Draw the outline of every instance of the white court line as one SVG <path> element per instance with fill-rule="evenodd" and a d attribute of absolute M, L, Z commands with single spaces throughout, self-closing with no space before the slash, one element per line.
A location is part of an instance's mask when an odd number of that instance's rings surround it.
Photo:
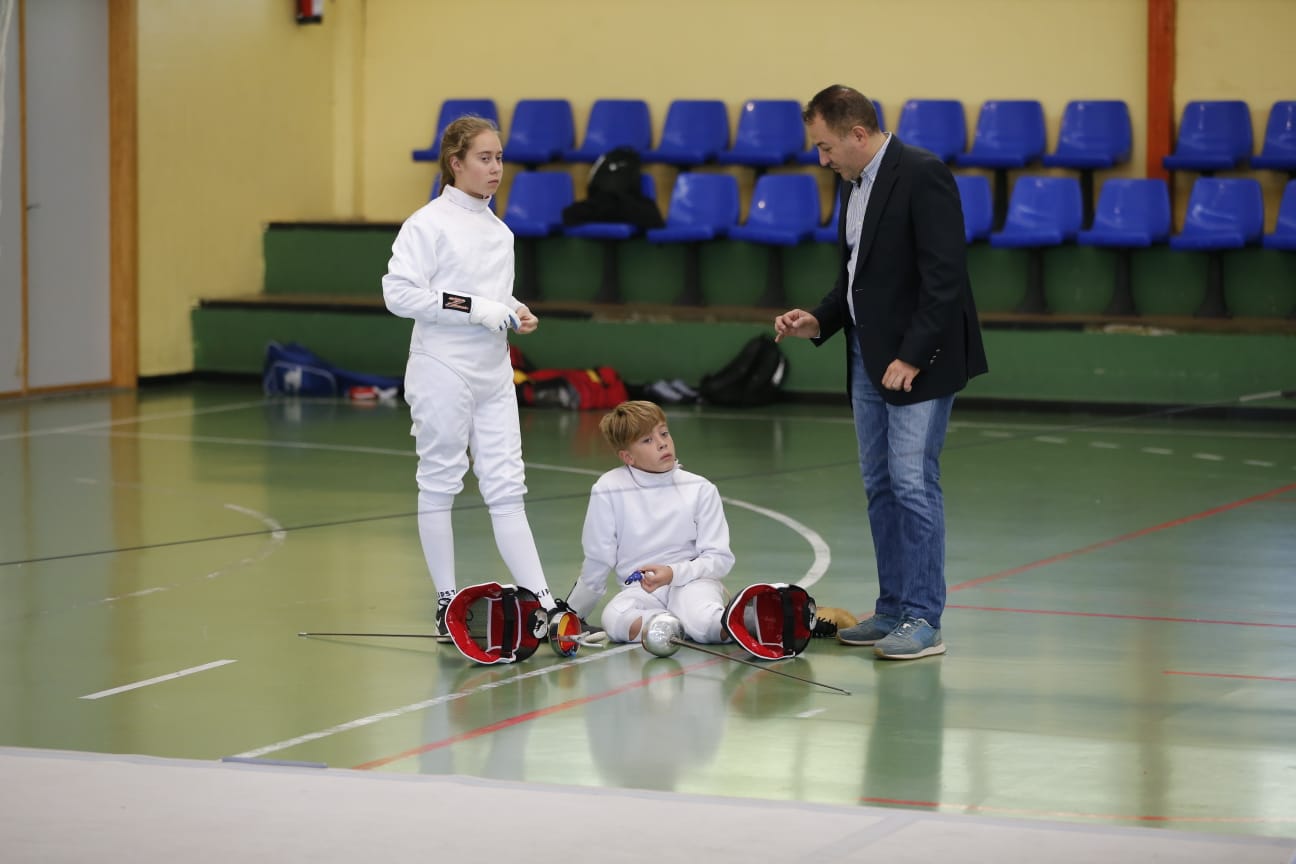
<path fill-rule="evenodd" d="M 265 405 L 268 400 L 263 399 L 252 402 L 235 403 L 203 409 L 148 415 L 139 415 L 121 419 L 27 431 L 0 435 L 0 441 L 21 438 L 36 437 L 46 435 L 78 433 L 164 419 L 186 418 L 200 415 L 239 410 Z"/>
<path fill-rule="evenodd" d="M 85 700 L 93 700 L 140 688 L 165 681 L 175 679 L 233 663 L 238 661 L 230 659 L 223 659 L 149 679 L 78 697 Z"/>
<path fill-rule="evenodd" d="M 1196 453 L 1192 454 L 1192 458 L 1207 461 L 1213 461 L 1217 462 L 1222 461 L 1224 457 L 1216 454 L 1201 452 L 1203 453 Z"/>
<path fill-rule="evenodd" d="M 1270 461 L 1249 459 L 1244 461 L 1244 464 L 1256 467 L 1275 467 L 1275 463 Z"/>
<path fill-rule="evenodd" d="M 1120 449 L 1120 445 L 1112 442 L 1100 441 L 1091 441 L 1089 447 L 1097 449 Z"/>
<path fill-rule="evenodd" d="M 571 659 L 554 665 L 494 681 L 465 690 L 458 691 L 385 711 L 340 724 L 321 730 L 281 741 L 237 754 L 233 758 L 252 759 L 351 730 L 419 711 L 529 679 L 545 675 L 617 654 L 625 653 L 638 647 L 637 643 L 628 643 L 615 648 L 603 650 L 590 656 Z"/>
<path fill-rule="evenodd" d="M 1044 443 L 1059 444 L 1066 444 L 1069 440 L 1066 438 L 1055 436 L 1041 435 L 1039 436 L 1035 436 L 1034 440 Z"/>
<path fill-rule="evenodd" d="M 1146 447 L 1141 448 L 1142 452 L 1154 455 L 1173 455 L 1174 451 L 1172 449 L 1156 447 Z"/>

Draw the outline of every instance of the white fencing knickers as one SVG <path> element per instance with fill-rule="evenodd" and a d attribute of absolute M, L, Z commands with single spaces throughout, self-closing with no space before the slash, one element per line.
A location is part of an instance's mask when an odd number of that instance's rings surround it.
<path fill-rule="evenodd" d="M 490 513 L 497 547 L 516 583 L 535 593 L 547 609 L 553 604 L 522 502 L 526 491 L 519 421 L 511 368 L 505 361 L 488 370 L 470 370 L 463 374 L 436 358 L 421 354 L 410 354 L 405 382 L 418 458 L 419 526 L 427 566 L 439 593 L 456 588 L 451 513 L 453 497 L 463 490 L 463 477 L 469 465 L 469 451 L 479 488 Z"/>

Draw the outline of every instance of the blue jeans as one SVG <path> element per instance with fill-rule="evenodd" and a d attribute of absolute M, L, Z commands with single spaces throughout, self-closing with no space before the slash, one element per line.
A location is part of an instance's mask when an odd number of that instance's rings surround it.
<path fill-rule="evenodd" d="M 875 550 L 879 589 L 875 610 L 879 614 L 922 618 L 938 629 L 946 598 L 944 571 L 945 526 L 939 464 L 954 397 L 948 396 L 904 406 L 891 406 L 881 398 L 864 368 L 855 334 L 848 329 L 851 400 L 857 435 L 859 462 L 868 502 L 868 515 Z"/>

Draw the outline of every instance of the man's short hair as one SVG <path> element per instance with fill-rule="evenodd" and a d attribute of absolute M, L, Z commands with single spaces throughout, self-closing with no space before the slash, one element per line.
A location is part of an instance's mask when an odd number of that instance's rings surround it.
<path fill-rule="evenodd" d="M 871 100 L 857 90 L 843 85 L 835 84 L 825 88 L 815 95 L 805 107 L 802 114 L 804 122 L 808 124 L 818 115 L 829 129 L 842 137 L 856 126 L 863 126 L 870 134 L 880 132 L 876 109 Z"/>
<path fill-rule="evenodd" d="M 659 406 L 652 402 L 643 400 L 629 400 L 621 403 L 600 420 L 599 429 L 610 446 L 616 451 L 628 449 L 631 444 L 649 434 L 658 426 L 667 422 L 664 412 Z"/>

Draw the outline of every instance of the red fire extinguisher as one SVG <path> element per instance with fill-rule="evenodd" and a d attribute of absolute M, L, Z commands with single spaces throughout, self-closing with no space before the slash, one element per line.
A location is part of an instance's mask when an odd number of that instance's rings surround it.
<path fill-rule="evenodd" d="M 324 0 L 296 0 L 296 20 L 298 24 L 322 23 L 324 8 Z"/>

